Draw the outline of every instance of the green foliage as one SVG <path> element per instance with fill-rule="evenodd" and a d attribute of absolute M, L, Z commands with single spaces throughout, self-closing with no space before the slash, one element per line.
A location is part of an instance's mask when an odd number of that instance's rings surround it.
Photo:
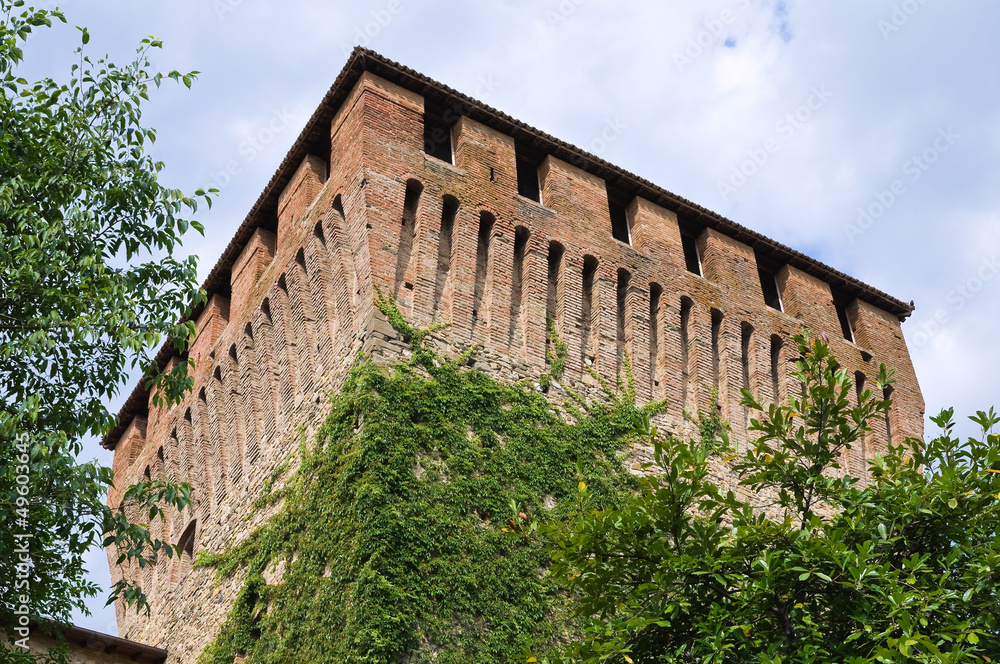
<path fill-rule="evenodd" d="M 144 39 L 133 62 L 122 67 L 106 59 L 90 60 L 81 46 L 68 83 L 28 81 L 17 74 L 24 57 L 23 45 L 36 29 L 65 21 L 61 12 L 26 8 L 21 0 L 0 0 L 0 451 L 0 623 L 16 625 L 15 609 L 27 604 L 32 620 L 67 621 L 73 609 L 86 610 L 86 601 L 100 590 L 86 579 L 82 554 L 95 544 L 110 544 L 123 553 L 122 561 L 146 566 L 170 548 L 104 505 L 103 497 L 112 480 L 111 470 L 94 463 L 77 463 L 85 438 L 103 435 L 115 422 L 104 403 L 117 394 L 136 365 L 148 370 L 149 351 L 167 337 L 182 352 L 194 333 L 193 321 L 177 322 L 177 313 L 205 299 L 197 285 L 195 260 L 174 258 L 184 232 L 202 227 L 183 215 L 197 209 L 197 200 L 162 185 L 157 178 L 164 165 L 147 154 L 157 134 L 142 124 L 141 109 L 163 76 L 153 70 L 148 56 L 160 43 Z M 158 483 L 130 489 L 125 499 L 153 518 L 159 518 L 161 501 L 182 509 L 189 499 L 185 489 Z M 175 398 L 191 385 L 184 362 L 170 376 L 147 372 L 165 399 Z M 112 593 L 143 609 L 146 598 L 136 586 L 122 582 Z M 19 547 L 28 541 L 30 564 L 24 568 Z M 196 73 L 167 75 L 188 85 Z M 89 31 L 80 28 L 82 44 L 89 42 Z M 0 662 L 11 654 L 0 646 Z"/>
<path fill-rule="evenodd" d="M 727 433 L 731 430 L 729 423 L 722 418 L 718 398 L 718 390 L 713 387 L 710 394 L 708 411 L 694 414 L 684 411 L 685 418 L 692 422 L 698 430 L 701 447 L 706 450 L 713 450 L 717 452 L 728 452 L 732 447 Z"/>
<path fill-rule="evenodd" d="M 568 345 L 560 339 L 554 321 L 548 316 L 547 321 L 547 342 L 545 352 L 545 360 L 548 366 L 548 370 L 542 373 L 539 379 L 539 383 L 543 391 L 547 391 L 551 384 L 552 380 L 560 380 L 565 370 L 565 365 L 568 354 Z"/>
<path fill-rule="evenodd" d="M 972 418 L 982 429 L 982 437 L 962 442 L 952 437 L 952 411 L 933 419 L 944 432 L 926 444 L 914 439 L 892 446 L 869 463 L 871 480 L 863 482 L 842 473 L 837 461 L 890 405 L 865 391 L 855 404 L 852 382 L 823 344 L 800 335 L 796 376 L 805 388 L 788 406 L 762 406 L 745 393 L 745 404 L 765 414 L 750 426 L 758 438 L 738 457 L 719 445 L 660 437 L 653 428 L 646 433 L 655 450 L 654 474 L 642 480 L 639 492 L 615 507 L 585 492 L 568 520 L 543 525 L 536 529 L 553 553 L 552 575 L 579 599 L 577 614 L 583 622 L 583 637 L 536 659 L 550 664 L 611 662 L 842 663 L 882 662 L 929 663 L 989 662 L 1000 650 L 1000 436 L 993 432 L 1000 419 L 992 410 Z M 733 461 L 743 485 L 757 493 L 752 503 L 720 490 L 710 478 L 710 468 Z M 879 388 L 892 379 L 883 368 Z"/>
<path fill-rule="evenodd" d="M 856 483 L 854 479 L 835 471 L 843 470 L 839 462 L 845 449 L 851 449 L 861 436 L 872 431 L 868 422 L 890 410 L 891 403 L 874 397 L 867 388 L 860 396 L 860 403 L 854 404 L 855 390 L 846 370 L 841 369 L 825 344 L 804 336 L 797 338 L 801 358 L 796 364 L 796 377 L 804 387 L 803 395 L 790 397 L 788 406 L 770 405 L 766 408 L 756 401 L 748 391 L 744 390 L 744 404 L 752 409 L 767 412 L 763 420 L 751 422 L 750 432 L 759 434 L 745 458 L 734 468 L 754 491 L 777 491 L 779 506 L 806 527 L 817 506 L 839 507 L 841 494 Z M 879 392 L 892 381 L 892 374 L 882 366 L 877 381 Z"/>
<path fill-rule="evenodd" d="M 202 664 L 231 664 L 237 654 L 247 654 L 250 662 L 389 662 L 488 663 L 519 660 L 522 648 L 556 643 L 575 631 L 567 595 L 544 573 L 549 557 L 541 543 L 510 536 L 538 523 L 562 519 L 574 505 L 577 482 L 587 482 L 593 493 L 613 505 L 636 486 L 617 453 L 634 435 L 635 425 L 658 407 L 657 403 L 641 409 L 621 400 L 579 415 L 575 424 L 539 394 L 518 385 L 504 385 L 482 373 L 464 368 L 467 361 L 446 362 L 418 344 L 412 360 L 385 374 L 369 362 L 360 362 L 346 381 L 313 445 L 304 451 L 298 469 L 266 499 L 278 510 L 263 527 L 229 552 L 200 559 L 199 564 L 216 566 L 220 578 L 238 575 L 245 579 L 242 592 L 216 641 L 201 655 Z M 379 303 L 401 331 L 414 339 L 423 337 L 404 322 L 390 299 Z M 267 572 L 281 569 L 282 577 L 267 583 Z"/>
<path fill-rule="evenodd" d="M 436 361 L 434 354 L 422 345 L 427 336 L 448 326 L 444 323 L 438 323 L 424 329 L 416 329 L 408 322 L 398 308 L 395 301 L 390 294 L 385 293 L 376 285 L 376 296 L 375 303 L 378 309 L 386 316 L 387 320 L 406 342 L 410 343 L 411 349 L 418 357 L 416 364 L 432 364 Z"/>

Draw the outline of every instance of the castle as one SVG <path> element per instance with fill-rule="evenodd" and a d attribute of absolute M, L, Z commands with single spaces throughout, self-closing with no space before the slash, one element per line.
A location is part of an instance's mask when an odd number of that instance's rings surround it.
<path fill-rule="evenodd" d="M 183 555 L 136 574 L 153 607 L 149 618 L 117 608 L 121 639 L 78 638 L 78 661 L 118 661 L 115 654 L 98 654 L 86 644 L 139 661 L 194 662 L 224 621 L 239 588 L 236 581 L 216 581 L 211 570 L 191 567 L 200 551 L 221 551 L 257 527 L 262 517 L 244 518 L 275 468 L 315 432 L 359 351 L 389 364 L 408 348 L 374 303 L 378 291 L 393 296 L 401 312 L 419 328 L 446 322 L 434 340 L 447 353 L 479 346 L 475 366 L 504 380 L 538 379 L 546 370 L 549 323 L 566 347 L 563 383 L 584 391 L 595 387 L 597 375 L 611 384 L 629 363 L 638 400 L 666 399 L 664 426 L 682 432 L 686 412 L 709 409 L 714 394 L 736 440 L 745 441 L 749 414 L 740 404 L 740 388 L 748 388 L 764 402 L 784 400 L 797 386 L 790 384 L 791 361 L 797 354 L 789 338 L 803 327 L 827 338 L 840 363 L 862 384 L 884 364 L 895 371 L 892 410 L 845 462 L 853 474 L 890 439 L 923 435 L 923 401 L 900 327 L 913 307 L 366 49 L 357 48 L 204 283 L 209 302 L 193 314 L 199 332 L 189 354 L 194 366 L 194 388 L 181 405 L 159 410 L 141 385 L 134 390 L 102 445 L 114 451 L 115 488 L 107 500 L 117 509 L 125 487 L 143 479 L 171 478 L 192 484 L 194 503 L 153 533 L 180 546 Z M 165 346 L 157 358 L 162 368 L 181 361 Z"/>

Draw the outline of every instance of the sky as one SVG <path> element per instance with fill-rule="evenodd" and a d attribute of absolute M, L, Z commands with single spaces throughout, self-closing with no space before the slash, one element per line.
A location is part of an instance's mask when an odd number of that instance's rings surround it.
<path fill-rule="evenodd" d="M 22 76 L 67 78 L 80 38 L 73 26 L 89 27 L 88 55 L 126 61 L 145 36 L 154 35 L 165 43 L 154 62 L 163 70 L 200 71 L 192 90 L 167 84 L 154 95 L 143 118 L 159 132 L 154 154 L 165 161 L 164 183 L 189 191 L 210 185 L 221 190 L 213 209 L 198 212 L 207 232 L 187 238 L 184 249 L 199 256 L 201 274 L 206 276 L 356 45 L 363 45 L 893 295 L 917 307 L 903 327 L 930 415 L 952 406 L 961 418 L 1000 402 L 1000 201 L 1000 39 L 1000 3 L 984 0 L 811 0 L 665 0 L 627 3 L 620 0 L 505 0 L 456 2 L 403 0 L 198 0 L 155 1 L 68 0 L 59 3 L 69 21 L 30 40 Z M 94 600 L 92 616 L 77 616 L 79 625 L 115 635 L 114 614 Z M 89 558 L 93 578 L 108 585 L 106 558 L 97 550 Z M 93 455 L 110 464 L 110 455 L 94 445 Z M 962 424 L 959 433 L 973 435 L 974 427 Z"/>

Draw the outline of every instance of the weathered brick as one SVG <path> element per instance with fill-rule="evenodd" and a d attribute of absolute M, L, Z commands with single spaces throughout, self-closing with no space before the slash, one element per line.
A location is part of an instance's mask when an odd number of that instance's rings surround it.
<path fill-rule="evenodd" d="M 880 361 L 897 372 L 896 404 L 889 422 L 893 435 L 921 435 L 923 402 L 900 328 L 900 318 L 859 297 L 848 305 L 856 340 L 843 339 L 829 283 L 791 264 L 776 271 L 785 311 L 765 306 L 757 267 L 759 239 L 745 232 L 736 237 L 704 225 L 680 204 L 671 209 L 638 195 L 627 204 L 631 243 L 613 239 L 605 171 L 548 155 L 540 165 L 541 203 L 518 195 L 514 139 L 484 114 L 461 118 L 451 130 L 455 165 L 423 153 L 424 86 L 405 87 L 364 70 L 341 95 L 342 104 L 320 119 L 323 136 L 329 122 L 330 163 L 308 153 L 327 154 L 313 143 L 290 163 L 279 191 L 271 192 L 272 217 L 249 235 L 230 267 L 231 303 L 215 292 L 199 318 L 199 340 L 190 351 L 197 365 L 195 387 L 183 404 L 162 412 L 150 404 L 145 436 L 139 417 L 116 444 L 116 485 L 126 486 L 145 471 L 193 483 L 196 501 L 184 514 L 172 514 L 162 536 L 199 550 L 221 551 L 246 537 L 268 514 L 244 520 L 266 477 L 316 431 L 359 350 L 385 365 L 405 357 L 410 350 L 373 304 L 376 292 L 392 295 L 415 324 L 450 323 L 429 342 L 450 358 L 478 344 L 475 366 L 507 381 L 538 378 L 546 369 L 547 315 L 569 348 L 564 382 L 586 398 L 603 398 L 588 368 L 613 384 L 627 357 L 633 368 L 639 400 L 667 399 L 661 429 L 681 433 L 692 431 L 682 411 L 706 410 L 713 390 L 737 440 L 745 440 L 748 414 L 738 403 L 745 384 L 764 401 L 788 397 L 792 336 L 803 328 L 828 338 L 843 368 L 874 378 Z M 239 588 L 239 578 L 216 584 L 209 569 L 190 569 L 182 560 L 162 563 L 151 574 L 152 616 L 118 613 L 123 636 L 170 649 L 170 662 L 192 662 L 217 632 Z M 681 232 L 697 238 L 704 277 L 686 270 Z M 885 424 L 866 441 L 866 455 L 886 445 Z M 733 480 L 719 467 L 718 482 L 728 487 Z M 780 353 L 772 359 L 772 338 L 782 342 Z M 649 458 L 649 450 L 636 449 L 636 462 Z M 552 144 L 539 135 L 534 147 Z M 567 393 L 557 385 L 549 398 Z"/>

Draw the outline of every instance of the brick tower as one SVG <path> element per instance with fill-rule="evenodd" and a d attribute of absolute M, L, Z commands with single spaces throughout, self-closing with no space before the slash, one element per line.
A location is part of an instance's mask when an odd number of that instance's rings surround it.
<path fill-rule="evenodd" d="M 267 476 L 323 422 L 330 394 L 338 389 L 359 350 L 390 363 L 406 349 L 373 303 L 377 289 L 394 296 L 400 309 L 417 327 L 446 322 L 435 343 L 456 351 L 478 344 L 477 367 L 506 380 L 539 377 L 545 369 L 548 318 L 568 347 L 563 382 L 583 391 L 596 384 L 588 368 L 612 383 L 628 357 L 639 400 L 668 399 L 664 427 L 683 430 L 684 412 L 707 408 L 714 391 L 737 440 L 745 440 L 748 414 L 740 404 L 740 388 L 748 387 L 764 402 L 788 398 L 792 336 L 804 326 L 815 335 L 825 334 L 841 365 L 863 381 L 883 363 L 896 372 L 893 410 L 847 461 L 852 473 L 891 439 L 922 435 L 923 401 L 900 327 L 913 307 L 395 63 L 359 47 L 351 57 L 206 280 L 209 303 L 194 313 L 199 335 L 190 351 L 196 384 L 184 402 L 165 411 L 155 408 L 140 384 L 132 394 L 103 445 L 114 450 L 115 486 L 108 503 L 117 508 L 123 488 L 141 479 L 167 477 L 193 485 L 193 506 L 170 517 L 159 536 L 179 544 L 184 555 L 138 575 L 154 606 L 150 618 L 118 612 L 121 637 L 167 649 L 169 662 L 193 662 L 218 630 L 238 588 L 235 581 L 217 584 L 210 571 L 190 565 L 200 550 L 219 551 L 246 536 L 263 518 L 245 519 Z M 179 360 L 165 347 L 157 358 L 163 367 Z"/>

